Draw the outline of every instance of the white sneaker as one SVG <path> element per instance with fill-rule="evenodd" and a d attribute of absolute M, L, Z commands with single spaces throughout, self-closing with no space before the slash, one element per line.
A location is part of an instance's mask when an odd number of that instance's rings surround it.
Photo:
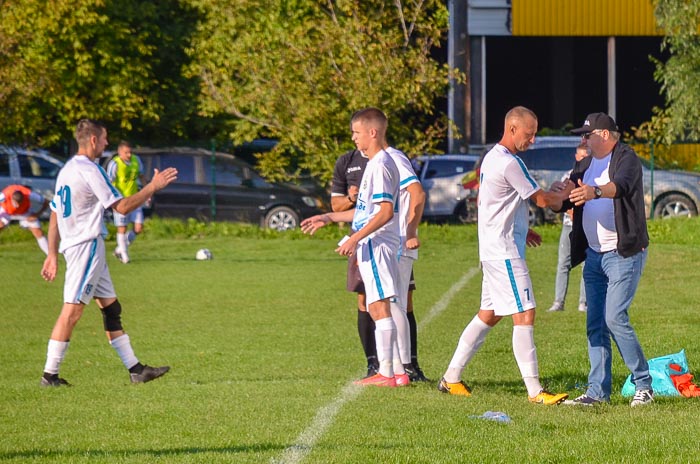
<path fill-rule="evenodd" d="M 114 251 L 113 255 L 120 261 L 124 264 L 128 264 L 130 261 L 128 254 L 125 252 L 119 252 L 118 248 Z"/>
<path fill-rule="evenodd" d="M 653 402 L 653 391 L 650 389 L 644 389 L 642 390 L 637 390 L 630 404 L 631 407 L 634 407 L 649 404 Z"/>
<path fill-rule="evenodd" d="M 551 312 L 556 312 L 563 311 L 564 309 L 564 305 L 563 303 L 558 301 L 554 301 L 553 305 L 546 311 Z"/>
<path fill-rule="evenodd" d="M 578 307 L 578 311 L 581 312 L 587 312 L 587 304 L 585 303 L 580 303 Z"/>

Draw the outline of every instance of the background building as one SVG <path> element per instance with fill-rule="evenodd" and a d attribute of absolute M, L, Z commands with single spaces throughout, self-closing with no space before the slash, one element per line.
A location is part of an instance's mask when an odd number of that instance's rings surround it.
<path fill-rule="evenodd" d="M 667 58 L 661 51 L 662 31 L 656 27 L 651 0 L 449 0 L 451 23 L 448 51 L 448 62 L 466 73 L 467 83 L 452 86 L 448 101 L 448 113 L 463 134 L 460 140 L 450 139 L 448 150 L 452 152 L 468 152 L 468 146 L 493 142 L 501 136 L 504 112 L 516 105 L 524 105 L 537 112 L 540 128 L 560 129 L 568 124 L 578 126 L 587 113 L 605 111 L 614 117 L 624 132 L 651 118 L 652 106 L 663 106 L 664 101 L 653 76 L 655 68 L 649 57 Z"/>

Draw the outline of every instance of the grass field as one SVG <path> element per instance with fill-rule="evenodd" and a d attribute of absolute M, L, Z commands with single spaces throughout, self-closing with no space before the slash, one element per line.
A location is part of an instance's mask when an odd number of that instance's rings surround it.
<path fill-rule="evenodd" d="M 127 373 L 105 339 L 97 307 L 91 303 L 77 328 L 61 372 L 75 387 L 45 390 L 37 387 L 45 359 L 46 343 L 61 303 L 63 272 L 55 283 L 46 283 L 38 276 L 44 258 L 27 232 L 12 229 L 0 233 L 1 324 L 0 331 L 0 461 L 19 463 L 495 463 L 620 463 L 699 462 L 697 438 L 698 399 L 660 398 L 649 407 L 631 409 L 619 391 L 628 372 L 616 351 L 613 362 L 615 392 L 610 405 L 585 410 L 562 406 L 548 407 L 530 405 L 511 351 L 511 322 L 505 320 L 494 329 L 464 374 L 475 395 L 468 399 L 439 394 L 434 382 L 399 389 L 355 388 L 350 382 L 363 374 L 364 362 L 356 333 L 354 296 L 344 290 L 346 262 L 331 251 L 343 231 L 325 230 L 311 238 L 292 233 L 281 235 L 244 227 L 153 222 L 131 249 L 132 263 L 124 266 L 110 256 L 111 273 L 124 310 L 124 321 L 139 359 L 148 364 L 173 366 L 164 379 L 144 385 L 130 385 Z M 700 365 L 699 327 L 700 231 L 697 220 L 655 222 L 650 225 L 653 244 L 631 315 L 648 358 L 686 349 L 691 370 Z M 416 265 L 418 289 L 415 294 L 421 364 L 429 378 L 437 380 L 443 373 L 464 327 L 477 310 L 480 290 L 475 226 L 422 226 L 422 253 Z M 574 270 L 566 312 L 546 313 L 552 301 L 559 228 L 544 226 L 544 246 L 529 251 L 528 260 L 539 306 L 535 333 L 542 381 L 549 389 L 579 395 L 588 373 L 584 315 L 576 310 L 579 270 Z M 507 412 L 513 423 L 505 424 L 472 418 L 489 410 Z M 200 263 L 193 259 L 197 248 L 211 248 L 215 260 Z"/>

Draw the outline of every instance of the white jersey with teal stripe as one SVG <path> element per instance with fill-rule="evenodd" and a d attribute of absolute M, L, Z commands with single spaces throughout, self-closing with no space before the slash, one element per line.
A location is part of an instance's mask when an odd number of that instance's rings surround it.
<path fill-rule="evenodd" d="M 357 232 L 368 223 L 370 219 L 378 213 L 381 202 L 391 202 L 395 212 L 393 218 L 387 223 L 364 239 L 360 243 L 370 240 L 389 244 L 397 253 L 400 245 L 400 233 L 399 216 L 397 212 L 399 192 L 399 171 L 393 159 L 386 151 L 382 150 L 369 160 L 365 169 L 361 182 L 352 224 L 352 229 Z"/>
<path fill-rule="evenodd" d="M 400 235 L 401 243 L 399 253 L 400 256 L 407 256 L 417 260 L 419 250 L 406 248 L 406 233 L 409 215 L 410 193 L 405 189 L 410 185 L 419 181 L 411 163 L 407 156 L 399 150 L 389 146 L 386 150 L 392 157 L 398 169 L 400 181 L 400 191 L 399 196 L 398 209 L 400 229 Z"/>
<path fill-rule="evenodd" d="M 480 183 L 478 201 L 478 219 L 479 253 L 481 261 L 521 258 L 525 259 L 526 238 L 529 227 L 528 199 L 540 188 L 531 176 L 520 158 L 498 143 L 485 156 L 480 169 Z"/>
<path fill-rule="evenodd" d="M 102 230 L 104 210 L 110 207 L 123 197 L 110 182 L 104 170 L 84 155 L 76 155 L 69 160 L 61 170 L 57 176 L 55 195 L 51 202 L 51 208 L 56 214 L 61 240 L 59 251 L 63 251 L 77 244 L 92 240 L 101 235 Z"/>

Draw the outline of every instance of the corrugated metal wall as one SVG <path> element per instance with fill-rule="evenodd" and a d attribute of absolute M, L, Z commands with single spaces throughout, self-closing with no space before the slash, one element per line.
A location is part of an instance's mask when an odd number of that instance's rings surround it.
<path fill-rule="evenodd" d="M 662 31 L 657 28 L 653 12 L 652 0 L 512 0 L 512 32 L 514 36 L 649 36 L 662 35 Z"/>

